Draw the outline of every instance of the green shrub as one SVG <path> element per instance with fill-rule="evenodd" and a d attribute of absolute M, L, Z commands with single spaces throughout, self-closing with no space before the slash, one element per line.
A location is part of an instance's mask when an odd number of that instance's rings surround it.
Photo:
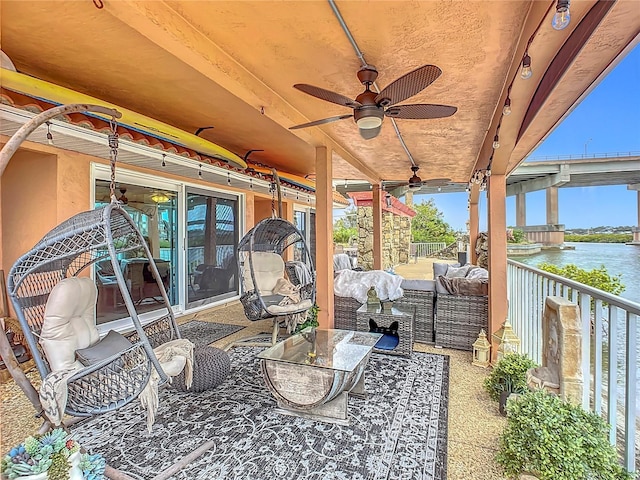
<path fill-rule="evenodd" d="M 524 394 L 516 400 L 509 400 L 507 407 L 508 416 L 507 424 L 500 440 L 500 449 L 495 459 L 503 468 L 508 476 L 514 477 L 523 472 L 533 473 L 543 480 L 576 480 L 580 479 L 607 480 L 629 480 L 633 478 L 618 462 L 617 453 L 608 440 L 608 426 L 600 417 L 543 390 L 538 390 Z"/>
<path fill-rule="evenodd" d="M 527 370 L 537 366 L 533 360 L 522 354 L 516 353 L 511 353 L 506 355 L 499 361 L 485 380 L 484 385 L 492 399 L 498 401 L 501 392 L 506 391 L 513 393 L 522 393 L 527 391 L 526 376 Z"/>
<path fill-rule="evenodd" d="M 308 327 L 318 327 L 319 323 L 317 319 L 319 308 L 317 304 L 314 304 L 308 311 L 304 322 L 300 324 L 296 327 L 296 333 L 299 332 Z"/>
<path fill-rule="evenodd" d="M 510 243 L 522 244 L 523 243 L 528 243 L 525 237 L 524 231 L 520 229 L 514 228 L 508 228 L 507 231 L 507 242 Z"/>
<path fill-rule="evenodd" d="M 574 264 L 570 264 L 560 267 L 553 264 L 545 263 L 540 263 L 537 268 L 581 283 L 613 294 L 618 295 L 624 291 L 625 287 L 621 280 L 621 275 L 610 276 L 603 264 L 600 268 L 595 268 L 589 271 L 578 267 Z"/>

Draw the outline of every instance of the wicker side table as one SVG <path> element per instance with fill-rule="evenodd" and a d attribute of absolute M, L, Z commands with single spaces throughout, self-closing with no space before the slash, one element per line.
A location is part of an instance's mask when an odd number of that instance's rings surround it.
<path fill-rule="evenodd" d="M 386 350 L 374 349 L 375 352 L 396 355 L 410 356 L 413 350 L 414 334 L 414 309 L 406 304 L 402 309 L 393 307 L 390 312 L 384 312 L 380 306 L 374 306 L 363 304 L 356 312 L 356 331 L 369 331 L 369 319 L 373 319 L 379 327 L 389 327 L 393 321 L 398 321 L 398 329 L 399 345 L 393 350 Z"/>

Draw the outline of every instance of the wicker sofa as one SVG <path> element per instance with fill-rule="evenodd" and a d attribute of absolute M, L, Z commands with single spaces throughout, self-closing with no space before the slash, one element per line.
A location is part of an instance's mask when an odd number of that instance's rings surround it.
<path fill-rule="evenodd" d="M 404 292 L 404 296 L 394 302 L 394 306 L 402 310 L 404 305 L 409 310 L 415 307 L 414 341 L 443 347 L 471 351 L 472 345 L 482 328 L 488 330 L 488 295 L 469 295 L 451 294 L 441 289 L 437 291 L 436 280 L 404 280 L 401 286 Z M 334 295 L 334 325 L 336 329 L 356 330 L 356 311 L 362 305 L 356 299 Z M 434 279 L 446 273 L 448 264 L 434 264 Z"/>

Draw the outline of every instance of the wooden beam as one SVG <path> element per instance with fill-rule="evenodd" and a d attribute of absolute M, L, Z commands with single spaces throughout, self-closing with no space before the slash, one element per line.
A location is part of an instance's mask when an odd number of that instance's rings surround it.
<path fill-rule="evenodd" d="M 319 308 L 318 319 L 320 328 L 333 328 L 334 323 L 333 284 L 333 207 L 332 184 L 332 166 L 331 151 L 326 147 L 316 147 L 316 213 L 315 217 L 316 227 L 316 300 Z"/>

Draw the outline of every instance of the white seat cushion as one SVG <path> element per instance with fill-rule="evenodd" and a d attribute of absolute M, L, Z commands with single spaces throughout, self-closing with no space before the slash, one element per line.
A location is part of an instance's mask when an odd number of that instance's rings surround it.
<path fill-rule="evenodd" d="M 275 315 L 279 315 L 289 313 L 293 313 L 302 311 L 310 309 L 312 307 L 312 303 L 310 299 L 306 299 L 296 303 L 289 304 L 283 305 L 271 305 L 267 306 L 266 310 L 270 313 Z"/>
<path fill-rule="evenodd" d="M 279 279 L 285 278 L 284 272 L 285 264 L 283 259 L 280 255 L 270 252 L 253 252 L 251 257 L 253 265 L 253 270 L 256 281 L 258 292 L 262 295 L 271 295 L 276 284 Z M 254 289 L 253 281 L 251 277 L 249 259 L 245 258 L 243 264 L 242 274 L 246 291 L 250 291 Z"/>
<path fill-rule="evenodd" d="M 81 363 L 75 360 L 75 350 L 86 348 L 99 341 L 99 334 L 95 324 L 95 310 L 97 295 L 97 289 L 93 280 L 87 277 L 79 278 L 74 277 L 61 280 L 52 290 L 46 303 L 42 330 L 40 334 L 40 341 L 52 371 L 84 367 Z"/>

